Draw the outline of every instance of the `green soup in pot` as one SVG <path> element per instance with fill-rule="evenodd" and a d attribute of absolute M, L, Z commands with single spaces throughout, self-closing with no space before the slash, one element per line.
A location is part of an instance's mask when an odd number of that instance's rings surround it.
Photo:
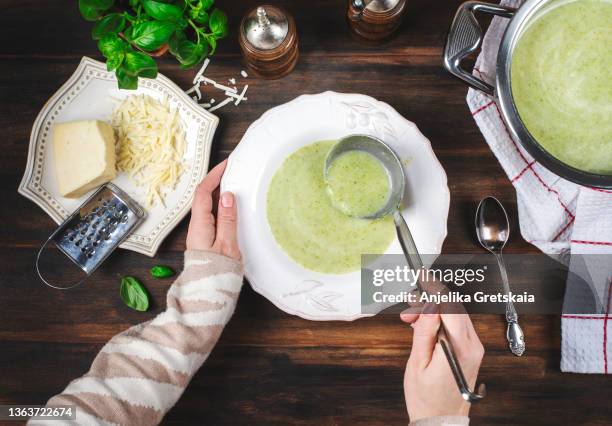
<path fill-rule="evenodd" d="M 326 156 L 336 141 L 321 141 L 303 147 L 291 154 L 276 172 L 269 186 L 267 197 L 267 217 L 273 236 L 281 248 L 297 263 L 308 269 L 324 273 L 339 274 L 359 270 L 362 254 L 381 254 L 385 252 L 395 236 L 395 229 L 391 218 L 372 220 L 355 218 L 347 215 L 334 206 L 327 191 L 324 176 L 324 167 Z M 359 198 L 355 194 L 345 193 L 344 197 L 352 202 Z M 369 192 L 367 187 L 361 190 Z M 342 174 L 346 171 L 338 170 Z"/>
<path fill-rule="evenodd" d="M 612 0 L 578 0 L 553 2 L 549 9 L 534 19 L 522 33 L 513 52 L 511 68 L 511 81 L 513 98 L 521 119 L 529 131 L 542 147 L 562 162 L 581 170 L 594 173 L 612 175 Z"/>

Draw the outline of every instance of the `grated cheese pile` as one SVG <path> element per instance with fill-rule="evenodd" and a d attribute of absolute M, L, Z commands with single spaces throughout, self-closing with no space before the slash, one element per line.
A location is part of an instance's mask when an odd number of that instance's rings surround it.
<path fill-rule="evenodd" d="M 149 208 L 153 206 L 158 202 L 165 206 L 164 199 L 166 193 L 174 189 L 179 180 L 184 169 L 183 159 L 186 149 L 185 132 L 182 126 L 178 112 L 170 109 L 166 97 L 160 102 L 147 95 L 133 95 L 123 100 L 113 112 L 111 121 L 117 137 L 117 168 L 127 173 L 137 186 L 142 187 L 145 191 L 145 205 Z"/>

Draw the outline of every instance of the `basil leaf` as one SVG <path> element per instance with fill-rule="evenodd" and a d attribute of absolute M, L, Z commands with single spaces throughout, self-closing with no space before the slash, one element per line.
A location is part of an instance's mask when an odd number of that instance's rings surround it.
<path fill-rule="evenodd" d="M 133 76 L 137 76 L 149 78 L 156 78 L 158 70 L 155 61 L 149 56 L 141 52 L 132 51 L 125 54 L 125 59 L 122 67 L 127 73 Z"/>
<path fill-rule="evenodd" d="M 107 58 L 109 58 L 115 55 L 120 53 L 124 53 L 128 47 L 128 44 L 117 35 L 118 34 L 110 33 L 102 37 L 98 42 L 98 47 L 101 53 Z"/>
<path fill-rule="evenodd" d="M 181 40 L 173 47 L 172 52 L 181 64 L 181 68 L 186 69 L 191 67 L 201 62 L 208 53 L 208 44 L 202 43 L 198 44 L 186 39 Z"/>
<path fill-rule="evenodd" d="M 227 17 L 224 12 L 218 9 L 214 9 L 210 16 L 209 21 L 209 26 L 213 34 L 218 38 L 224 38 L 227 34 L 228 28 Z"/>
<path fill-rule="evenodd" d="M 169 49 L 170 53 L 178 58 L 178 50 L 181 42 L 186 39 L 184 32 L 180 31 L 177 30 L 176 32 L 172 34 L 168 41 Z"/>
<path fill-rule="evenodd" d="M 138 77 L 130 74 L 125 70 L 123 66 L 118 67 L 115 72 L 118 82 L 118 86 L 120 89 L 133 90 L 137 89 L 138 85 Z"/>
<path fill-rule="evenodd" d="M 151 51 L 158 49 L 167 41 L 176 28 L 175 24 L 165 21 L 143 21 L 145 22 L 137 23 L 130 27 L 126 34 L 127 38 L 137 46 L 144 50 Z"/>
<path fill-rule="evenodd" d="M 103 12 L 95 8 L 93 8 L 86 6 L 82 6 L 79 2 L 79 10 L 83 18 L 87 21 L 95 21 L 99 19 Z"/>
<path fill-rule="evenodd" d="M 79 5 L 79 10 L 83 18 L 88 21 L 94 21 L 100 18 L 106 10 L 110 9 L 114 5 L 114 0 L 79 0 L 78 7 Z"/>
<path fill-rule="evenodd" d="M 208 36 L 207 35 L 206 40 L 210 46 L 210 55 L 213 55 L 216 50 L 217 44 L 217 40 L 214 35 L 212 36 Z"/>
<path fill-rule="evenodd" d="M 95 40 L 101 39 L 105 35 L 109 33 L 117 34 L 122 31 L 125 27 L 126 21 L 125 17 L 121 14 L 117 13 L 111 13 L 98 20 L 94 26 L 92 30 L 92 38 Z"/>
<path fill-rule="evenodd" d="M 129 307 L 138 311 L 146 311 L 149 307 L 149 297 L 147 292 L 143 285 L 135 278 L 128 275 L 121 280 L 120 295 L 123 302 Z"/>
<path fill-rule="evenodd" d="M 175 5 L 153 0 L 143 0 L 142 3 L 147 14 L 153 18 L 157 20 L 164 20 L 175 21 L 182 17 L 183 12 L 181 8 Z"/>
<path fill-rule="evenodd" d="M 214 0 L 201 0 L 200 2 L 204 10 L 207 10 L 211 8 L 214 2 Z"/>
<path fill-rule="evenodd" d="M 192 10 L 190 13 L 191 18 L 197 23 L 201 25 L 207 25 L 209 21 L 209 15 L 204 9 L 198 10 L 200 11 Z"/>
<path fill-rule="evenodd" d="M 167 266 L 159 265 L 152 267 L 150 271 L 151 275 L 155 278 L 167 278 L 172 276 L 176 274 L 175 273 L 173 269 Z"/>
<path fill-rule="evenodd" d="M 187 28 L 187 27 L 189 24 L 189 22 L 187 18 L 186 17 L 182 17 L 175 22 L 175 23 L 178 28 L 183 29 Z"/>
<path fill-rule="evenodd" d="M 124 52 L 120 52 L 113 55 L 108 58 L 106 63 L 107 67 L 107 70 L 110 71 L 117 69 L 122 63 L 125 57 L 125 53 Z"/>

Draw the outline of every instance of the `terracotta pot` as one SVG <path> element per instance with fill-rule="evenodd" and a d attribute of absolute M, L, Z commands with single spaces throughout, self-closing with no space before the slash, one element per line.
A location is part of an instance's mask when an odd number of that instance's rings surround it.
<path fill-rule="evenodd" d="M 160 57 L 164 55 L 169 49 L 169 47 L 168 43 L 166 43 L 159 48 L 153 51 L 149 52 L 142 49 L 129 42 L 129 41 L 125 36 L 123 32 L 119 32 L 118 35 L 124 40 L 137 50 L 148 55 L 152 57 Z"/>
<path fill-rule="evenodd" d="M 167 43 L 163 45 L 158 49 L 154 51 L 150 52 L 143 52 L 150 56 L 153 57 L 160 57 L 167 53 L 168 49 L 169 51 L 169 46 Z"/>

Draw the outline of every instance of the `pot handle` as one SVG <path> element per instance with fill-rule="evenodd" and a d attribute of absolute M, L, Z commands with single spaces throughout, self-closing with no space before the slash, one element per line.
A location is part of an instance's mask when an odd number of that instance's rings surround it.
<path fill-rule="evenodd" d="M 477 11 L 511 19 L 517 9 L 504 6 L 475 1 L 469 1 L 462 4 L 457 11 L 454 18 L 449 31 L 444 51 L 444 66 L 449 72 L 463 81 L 469 86 L 492 96 L 494 95 L 494 87 L 461 68 L 461 62 L 465 57 L 474 52 L 480 47 L 483 34 L 475 15 Z"/>

